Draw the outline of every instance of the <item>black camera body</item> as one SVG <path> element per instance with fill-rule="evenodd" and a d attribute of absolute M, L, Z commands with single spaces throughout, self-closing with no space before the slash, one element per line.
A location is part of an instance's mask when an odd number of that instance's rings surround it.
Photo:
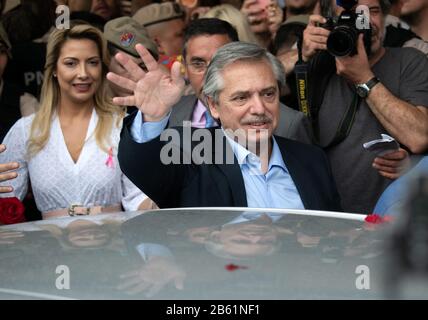
<path fill-rule="evenodd" d="M 364 19 L 368 19 L 363 14 L 359 14 L 352 10 L 345 10 L 337 17 L 333 17 L 327 18 L 327 22 L 321 26 L 331 31 L 327 41 L 327 51 L 332 55 L 336 57 L 351 56 L 357 54 L 357 46 L 359 34 L 363 33 L 364 46 L 368 57 L 371 52 L 371 38 L 372 32 L 370 24 L 364 29 Z"/>

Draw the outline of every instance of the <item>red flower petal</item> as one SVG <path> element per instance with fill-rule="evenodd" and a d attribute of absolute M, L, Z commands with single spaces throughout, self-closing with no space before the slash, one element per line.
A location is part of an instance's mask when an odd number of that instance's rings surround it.
<path fill-rule="evenodd" d="M 394 217 L 388 215 L 382 216 L 384 217 L 377 215 L 379 214 L 371 214 L 366 216 L 365 221 L 366 222 L 364 227 L 366 230 L 370 230 L 372 231 L 377 229 L 376 225 L 379 225 L 385 223 L 390 222 L 394 220 Z"/>
<path fill-rule="evenodd" d="M 249 268 L 245 266 L 241 266 L 233 264 L 229 264 L 225 266 L 225 269 L 232 272 L 233 271 L 240 269 L 245 269 Z"/>
<path fill-rule="evenodd" d="M 0 198 L 0 224 L 11 224 L 18 223 L 26 221 L 24 213 L 25 209 L 24 205 L 22 203 L 18 198 L 14 197 L 8 198 Z"/>
<path fill-rule="evenodd" d="M 365 219 L 365 221 L 369 223 L 378 224 L 384 222 L 382 217 L 376 214 L 370 214 L 372 215 L 367 215 Z"/>

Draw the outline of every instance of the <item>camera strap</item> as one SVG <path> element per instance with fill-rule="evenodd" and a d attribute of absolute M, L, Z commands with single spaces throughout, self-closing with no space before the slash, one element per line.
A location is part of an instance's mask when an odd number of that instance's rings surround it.
<path fill-rule="evenodd" d="M 340 143 L 348 136 L 354 122 L 356 113 L 361 102 L 360 96 L 353 90 L 354 95 L 351 103 L 346 110 L 340 122 L 335 135 L 331 141 L 325 146 L 321 145 L 320 140 L 320 131 L 318 117 L 323 98 L 330 79 L 334 72 L 330 69 L 330 63 L 325 63 L 321 64 L 328 69 L 317 73 L 311 77 L 311 95 L 309 96 L 308 77 L 310 69 L 309 64 L 303 61 L 302 54 L 302 50 L 303 34 L 299 34 L 297 38 L 298 58 L 294 69 L 296 80 L 299 109 L 302 112 L 311 120 L 314 134 L 313 139 L 316 144 L 325 149 L 330 148 Z M 331 67 L 335 67 L 335 63 L 332 59 Z M 330 60 L 331 57 L 327 54 Z"/>
<path fill-rule="evenodd" d="M 302 54 L 302 41 L 303 35 L 298 35 L 297 38 L 298 56 L 298 60 L 295 65 L 294 70 L 295 75 L 296 79 L 296 84 L 298 101 L 299 109 L 303 114 L 309 118 L 311 118 L 311 111 L 309 101 L 308 83 L 308 79 L 309 67 L 307 63 L 303 61 Z"/>
<path fill-rule="evenodd" d="M 296 84 L 298 100 L 299 109 L 303 114 L 309 118 L 311 117 L 310 107 L 308 97 L 308 65 L 304 62 L 300 62 L 298 61 L 295 65 L 294 71 L 296 78 Z"/>
<path fill-rule="evenodd" d="M 335 67 L 336 67 L 334 58 L 328 52 L 320 52 L 317 56 L 312 59 L 312 66 L 310 69 L 310 89 L 311 120 L 313 131 L 313 142 L 324 149 L 330 148 L 342 142 L 348 135 L 354 122 L 356 113 L 361 102 L 361 98 L 360 97 L 352 86 L 349 86 L 353 93 L 353 98 L 342 117 L 337 128 L 335 135 L 331 141 L 323 146 L 320 142 L 319 111 L 323 102 L 324 96 L 331 78 L 335 73 Z"/>
<path fill-rule="evenodd" d="M 361 102 L 360 96 L 354 91 L 353 99 L 351 103 L 344 114 L 340 122 L 335 135 L 331 142 L 326 145 L 321 147 L 325 149 L 335 146 L 344 140 L 348 136 L 354 122 L 356 113 Z M 319 138 L 319 133 L 318 136 Z"/>

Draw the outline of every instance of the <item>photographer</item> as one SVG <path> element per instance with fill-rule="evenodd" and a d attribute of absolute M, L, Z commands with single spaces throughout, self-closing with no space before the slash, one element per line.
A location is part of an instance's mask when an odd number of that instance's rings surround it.
<path fill-rule="evenodd" d="M 303 60 L 309 62 L 309 85 L 312 91 L 311 108 L 316 111 L 311 113 L 319 133 L 319 140 L 328 155 L 343 203 L 344 211 L 370 213 L 378 197 L 391 181 L 399 176 L 408 157 L 406 151 L 402 148 L 381 157 L 364 149 L 361 144 L 371 140 L 378 139 L 382 133 L 388 134 L 396 139 L 402 147 L 413 153 L 425 153 L 428 147 L 428 61 L 424 55 L 412 48 L 383 48 L 385 18 L 389 3 L 385 0 L 359 0 L 358 5 L 366 5 L 370 12 L 370 20 L 371 36 L 365 49 L 363 34 L 359 34 L 351 54 L 335 58 L 325 50 L 332 51 L 326 44 L 332 29 L 320 26 L 328 21 L 321 16 L 312 15 L 303 34 L 302 55 Z"/>

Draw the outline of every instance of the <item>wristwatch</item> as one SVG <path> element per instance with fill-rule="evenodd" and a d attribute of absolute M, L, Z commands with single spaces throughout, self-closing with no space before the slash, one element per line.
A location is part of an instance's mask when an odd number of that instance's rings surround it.
<path fill-rule="evenodd" d="M 380 82 L 380 80 L 376 77 L 371 78 L 368 82 L 361 84 L 357 84 L 355 85 L 357 93 L 361 98 L 366 98 L 368 95 L 370 91 L 376 84 Z"/>

